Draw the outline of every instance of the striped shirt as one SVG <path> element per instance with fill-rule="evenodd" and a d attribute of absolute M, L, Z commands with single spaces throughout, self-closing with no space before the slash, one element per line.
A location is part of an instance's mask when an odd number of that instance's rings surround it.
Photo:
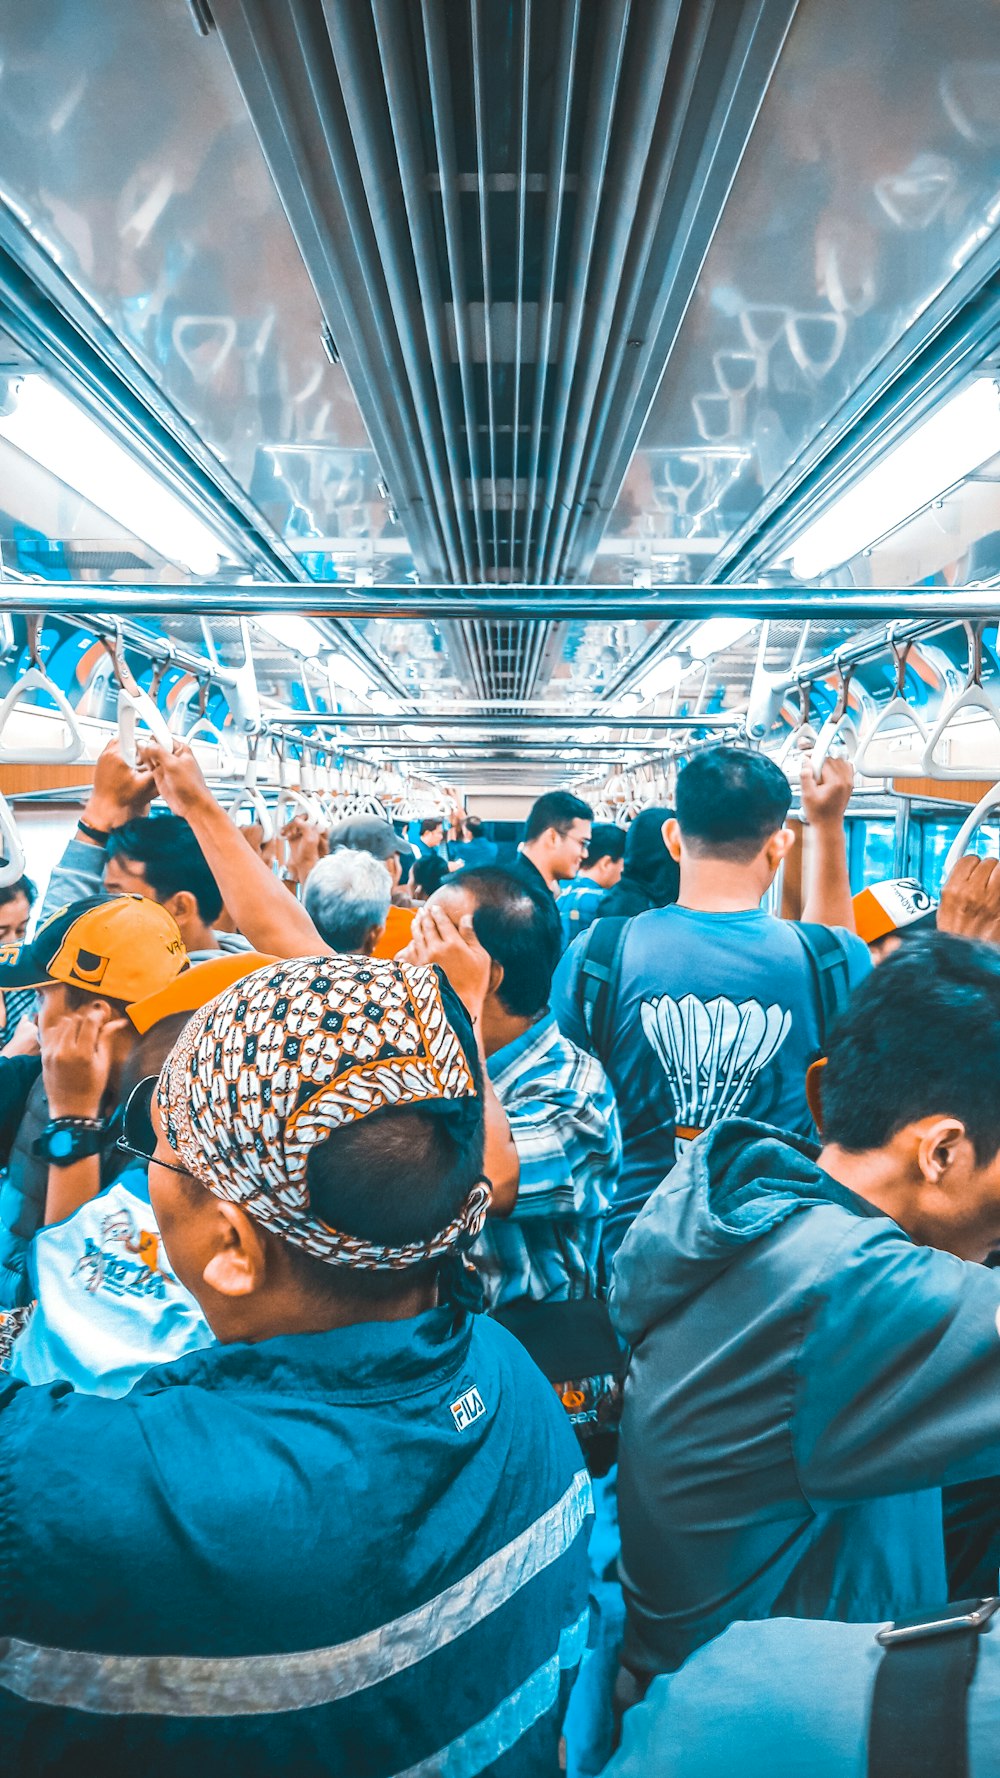
<path fill-rule="evenodd" d="M 37 999 L 36 990 L 30 988 L 21 990 L 7 990 L 2 995 L 4 1022 L 0 1032 L 0 1049 L 12 1040 L 19 1024 L 23 1018 L 34 1018 L 37 1008 Z"/>
<path fill-rule="evenodd" d="M 516 1205 L 510 1217 L 490 1219 L 472 1251 L 482 1278 L 489 1309 L 526 1296 L 539 1301 L 584 1298 L 595 1294 L 602 1221 L 615 1186 L 621 1157 L 621 1141 L 614 1094 L 600 1061 L 561 1035 L 551 1013 L 542 1019 L 487 1060 L 490 1078 L 507 1115 L 520 1163 L 520 1181 Z"/>

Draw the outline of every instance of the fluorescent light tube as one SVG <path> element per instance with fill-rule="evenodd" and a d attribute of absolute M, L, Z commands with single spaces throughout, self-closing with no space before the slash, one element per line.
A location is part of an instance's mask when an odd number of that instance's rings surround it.
<path fill-rule="evenodd" d="M 21 378 L 13 411 L 0 416 L 0 435 L 162 556 L 200 576 L 212 575 L 227 547 L 190 508 L 83 409 L 39 374 Z"/>
<path fill-rule="evenodd" d="M 718 618 L 705 621 L 680 645 L 693 659 L 704 661 L 741 641 L 758 627 L 758 620 Z"/>
<path fill-rule="evenodd" d="M 326 663 L 332 699 L 336 703 L 340 701 L 340 693 L 345 690 L 359 697 L 367 699 L 371 683 L 371 676 L 357 665 L 349 656 L 342 652 L 336 651 L 327 656 Z"/>
<path fill-rule="evenodd" d="M 255 615 L 254 621 L 273 639 L 308 659 L 330 648 L 329 639 L 311 619 L 292 614 L 280 613 L 262 613 Z"/>
<path fill-rule="evenodd" d="M 651 701 L 662 692 L 669 690 L 678 684 L 682 673 L 682 665 L 681 656 L 669 653 L 653 665 L 637 684 L 636 691 L 640 699 L 644 703 Z"/>
<path fill-rule="evenodd" d="M 840 565 L 889 532 L 1000 451 L 1000 396 L 992 378 L 978 378 L 941 406 L 804 530 L 792 547 L 792 569 L 799 580 L 811 580 Z"/>

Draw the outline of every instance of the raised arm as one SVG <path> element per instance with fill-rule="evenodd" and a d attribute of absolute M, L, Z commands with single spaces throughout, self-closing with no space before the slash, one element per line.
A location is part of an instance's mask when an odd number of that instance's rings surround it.
<path fill-rule="evenodd" d="M 810 831 L 809 888 L 802 914 L 802 920 L 846 929 L 851 932 L 856 931 L 848 866 L 845 815 L 854 784 L 854 768 L 847 759 L 829 758 L 824 762 L 821 780 L 817 783 L 807 754 L 802 762 L 801 791 L 802 809 Z"/>
<path fill-rule="evenodd" d="M 150 773 L 132 771 L 123 760 L 117 740 L 112 740 L 104 749 L 97 761 L 91 794 L 80 818 L 80 822 L 51 878 L 40 915 L 41 921 L 73 901 L 93 896 L 101 892 L 106 855 L 104 835 L 134 818 L 146 814 L 157 788 Z"/>
<path fill-rule="evenodd" d="M 507 1116 L 489 1077 L 482 1033 L 483 1005 L 490 985 L 491 959 L 475 935 L 471 916 L 466 916 L 457 928 L 443 908 L 431 904 L 419 911 L 410 943 L 400 954 L 400 960 L 422 964 L 437 964 L 444 972 L 472 1019 L 482 1072 L 485 1128 L 484 1171 L 494 1191 L 490 1215 L 508 1216 L 515 1207 L 520 1179 L 520 1160 Z"/>
<path fill-rule="evenodd" d="M 50 1120 L 98 1121 L 108 1112 L 106 1103 L 116 1046 L 129 1031 L 127 1019 L 117 1017 L 110 1003 L 96 996 L 83 1009 L 72 1008 L 58 1022 L 45 1030 L 42 1047 L 42 1067 Z M 49 1165 L 44 1222 L 51 1224 L 66 1219 L 101 1191 L 101 1157 L 95 1153 L 66 1166 Z"/>
<path fill-rule="evenodd" d="M 257 951 L 284 958 L 332 954 L 303 907 L 246 842 L 239 829 L 212 795 L 191 749 L 179 741 L 170 755 L 152 742 L 142 748 L 142 761 L 154 775 L 157 791 L 173 812 L 184 817 L 194 830 L 224 901 L 239 930 Z"/>

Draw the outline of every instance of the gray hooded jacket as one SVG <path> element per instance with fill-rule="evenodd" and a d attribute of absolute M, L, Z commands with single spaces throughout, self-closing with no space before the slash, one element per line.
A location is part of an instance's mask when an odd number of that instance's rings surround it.
<path fill-rule="evenodd" d="M 1000 1274 L 915 1243 L 889 1218 L 820 1171 L 813 1145 L 737 1118 L 722 1122 L 699 1140 L 648 1201 L 622 1245 L 613 1273 L 611 1307 L 616 1326 L 635 1350 L 626 1386 L 619 1473 L 623 1581 L 629 1610 L 625 1660 L 638 1673 L 671 1670 L 734 1620 L 785 1616 L 883 1622 L 946 1599 L 940 1487 L 1000 1474 Z"/>

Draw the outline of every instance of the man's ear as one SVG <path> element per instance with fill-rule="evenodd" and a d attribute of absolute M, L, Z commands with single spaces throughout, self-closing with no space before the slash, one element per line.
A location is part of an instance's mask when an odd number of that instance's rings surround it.
<path fill-rule="evenodd" d="M 253 1220 L 242 1208 L 223 1199 L 215 1199 L 215 1207 L 218 1218 L 218 1244 L 203 1270 L 203 1281 L 217 1294 L 228 1297 L 249 1296 L 262 1287 L 266 1271 L 266 1245 L 261 1232 Z"/>
<path fill-rule="evenodd" d="M 488 994 L 495 995 L 498 991 L 504 978 L 504 970 L 502 965 L 495 960 L 491 960 Z"/>
<path fill-rule="evenodd" d="M 780 865 L 788 855 L 796 843 L 796 836 L 793 830 L 783 826 L 768 839 L 764 848 L 767 864 L 772 873 L 776 872 Z"/>
<path fill-rule="evenodd" d="M 917 1127 L 918 1131 L 917 1163 L 924 1178 L 929 1184 L 941 1185 L 949 1171 L 960 1158 L 962 1144 L 969 1144 L 969 1139 L 964 1125 L 958 1118 L 941 1116 L 921 1120 Z"/>
<path fill-rule="evenodd" d="M 663 841 L 668 851 L 675 862 L 679 863 L 681 858 L 681 832 L 678 821 L 673 816 L 664 821 L 661 831 Z"/>
<path fill-rule="evenodd" d="M 161 904 L 171 914 L 178 926 L 183 928 L 184 924 L 200 918 L 197 900 L 194 894 L 185 890 L 179 890 L 174 893 Z"/>

